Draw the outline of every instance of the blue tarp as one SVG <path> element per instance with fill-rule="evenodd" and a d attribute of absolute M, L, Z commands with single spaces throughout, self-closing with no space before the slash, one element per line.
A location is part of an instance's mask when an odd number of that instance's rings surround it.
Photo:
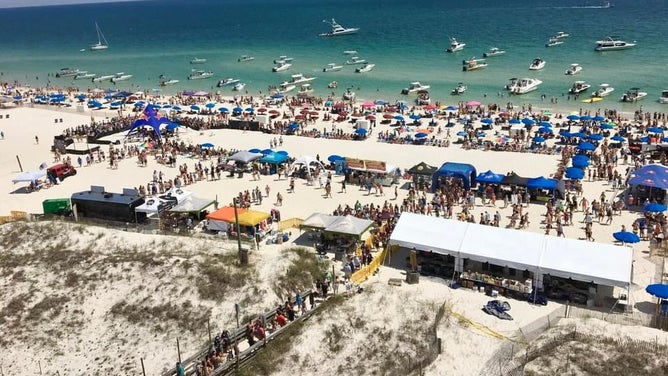
<path fill-rule="evenodd" d="M 629 180 L 629 184 L 634 185 L 639 185 L 663 189 L 668 189 L 668 167 L 656 164 L 651 164 L 643 167 L 633 173 L 634 177 Z"/>
<path fill-rule="evenodd" d="M 476 181 L 479 183 L 500 184 L 503 180 L 505 176 L 506 175 L 493 173 L 491 170 L 489 170 L 480 174 L 476 177 Z"/>
<path fill-rule="evenodd" d="M 432 181 L 432 191 L 435 191 L 439 186 L 439 179 L 443 177 L 452 177 L 461 179 L 463 183 L 463 188 L 466 190 L 470 189 L 476 178 L 477 174 L 475 167 L 469 164 L 450 162 L 446 162 L 433 174 Z"/>

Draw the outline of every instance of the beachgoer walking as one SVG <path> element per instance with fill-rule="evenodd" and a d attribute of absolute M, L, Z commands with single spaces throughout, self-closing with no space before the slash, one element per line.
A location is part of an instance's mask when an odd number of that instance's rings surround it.
<path fill-rule="evenodd" d="M 395 186 L 394 191 L 394 200 L 397 200 L 398 198 L 398 186 Z"/>
<path fill-rule="evenodd" d="M 342 181 L 341 186 L 341 193 L 345 193 L 346 191 L 346 184 L 345 177 Z"/>
<path fill-rule="evenodd" d="M 282 206 L 283 197 L 282 196 L 280 192 L 278 192 L 277 195 L 277 199 L 276 206 Z"/>
<path fill-rule="evenodd" d="M 35 137 L 36 144 L 39 144 L 39 139 L 37 135 Z"/>

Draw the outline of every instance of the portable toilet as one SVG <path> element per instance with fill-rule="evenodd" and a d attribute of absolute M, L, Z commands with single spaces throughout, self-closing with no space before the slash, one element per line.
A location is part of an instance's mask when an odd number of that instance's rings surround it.
<path fill-rule="evenodd" d="M 58 198 L 56 199 L 48 199 L 43 201 L 42 205 L 44 214 L 64 215 L 71 211 L 71 204 L 69 198 Z"/>

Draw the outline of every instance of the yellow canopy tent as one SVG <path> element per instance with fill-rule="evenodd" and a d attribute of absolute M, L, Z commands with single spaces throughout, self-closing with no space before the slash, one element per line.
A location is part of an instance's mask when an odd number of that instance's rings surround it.
<path fill-rule="evenodd" d="M 238 221 L 241 226 L 254 226 L 259 224 L 270 217 L 269 213 L 251 210 L 246 211 L 238 214 Z"/>

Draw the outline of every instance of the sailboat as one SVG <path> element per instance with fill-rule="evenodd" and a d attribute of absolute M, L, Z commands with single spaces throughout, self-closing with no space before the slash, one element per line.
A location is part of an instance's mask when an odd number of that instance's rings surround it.
<path fill-rule="evenodd" d="M 91 51 L 97 51 L 104 50 L 108 49 L 108 43 L 105 38 L 101 30 L 96 22 L 95 24 L 98 37 L 98 43 L 91 45 L 90 48 Z"/>

